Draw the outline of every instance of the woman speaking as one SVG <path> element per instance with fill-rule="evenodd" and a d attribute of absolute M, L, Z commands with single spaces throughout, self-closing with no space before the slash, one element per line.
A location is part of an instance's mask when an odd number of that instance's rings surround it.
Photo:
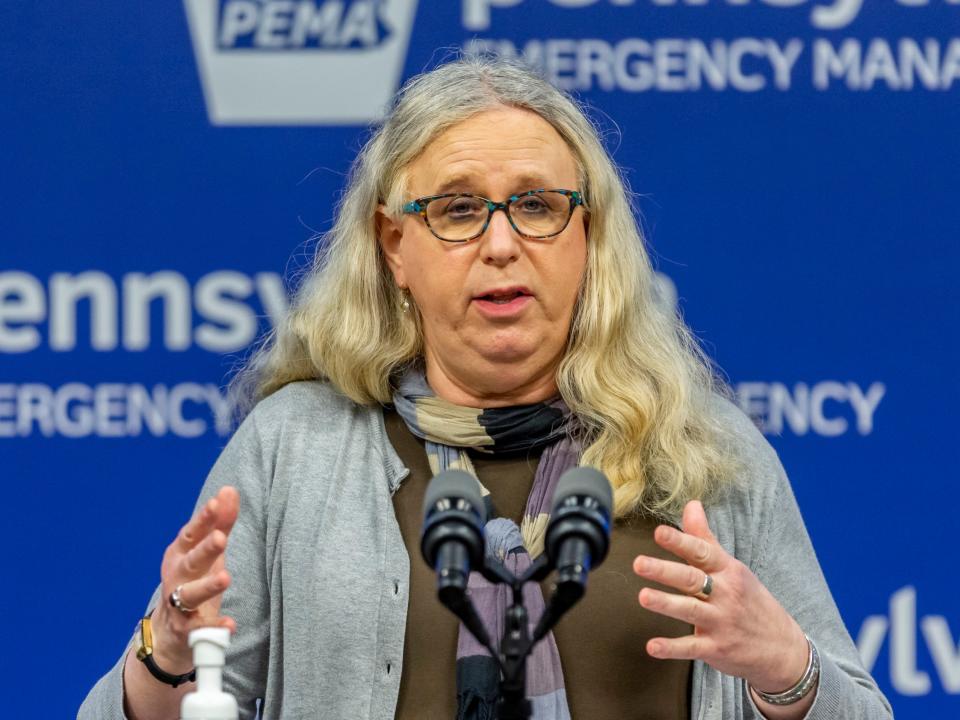
<path fill-rule="evenodd" d="M 287 316 L 233 382 L 244 419 L 207 478 L 196 512 L 163 554 L 159 586 L 124 655 L 88 694 L 80 718 L 176 718 L 181 697 L 192 688 L 189 630 L 214 624 L 234 630 L 224 679 L 246 718 L 492 718 L 496 680 L 472 665 L 469 638 L 435 597 L 435 575 L 418 557 L 423 494 L 431 476 L 450 467 L 477 475 L 510 551 L 540 555 L 556 477 L 577 464 L 602 469 L 613 487 L 615 519 L 609 556 L 591 577 L 587 596 L 548 636 L 528 667 L 528 692 L 537 719 L 892 718 L 890 706 L 861 665 L 823 578 L 787 479 L 771 447 L 732 403 L 683 323 L 655 301 L 652 272 L 621 179 L 589 120 L 570 98 L 514 61 L 468 58 L 411 79 L 357 159 L 335 223 Z"/>

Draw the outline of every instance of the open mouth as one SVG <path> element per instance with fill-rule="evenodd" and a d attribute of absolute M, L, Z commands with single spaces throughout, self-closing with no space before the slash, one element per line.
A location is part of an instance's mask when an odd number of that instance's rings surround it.
<path fill-rule="evenodd" d="M 529 294 L 519 290 L 518 291 L 498 292 L 486 294 L 478 297 L 477 299 L 490 302 L 497 304 L 507 304 L 518 298 Z"/>

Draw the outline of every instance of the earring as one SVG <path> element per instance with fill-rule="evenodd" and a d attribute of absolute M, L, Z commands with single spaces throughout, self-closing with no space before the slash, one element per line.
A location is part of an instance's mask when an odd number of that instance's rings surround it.
<path fill-rule="evenodd" d="M 410 304 L 407 292 L 405 290 L 401 290 L 402 295 L 401 302 L 401 308 L 404 313 L 408 313 L 410 308 Z"/>

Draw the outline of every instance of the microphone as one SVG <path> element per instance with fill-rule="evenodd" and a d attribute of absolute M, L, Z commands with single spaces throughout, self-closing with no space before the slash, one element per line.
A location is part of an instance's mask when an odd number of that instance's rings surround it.
<path fill-rule="evenodd" d="M 466 591 L 471 568 L 483 569 L 485 552 L 484 531 L 486 513 L 478 481 L 469 473 L 458 470 L 447 470 L 436 475 L 430 482 L 426 490 L 423 507 L 424 520 L 421 541 L 421 551 L 426 563 L 436 571 L 438 579 L 437 587 L 438 599 L 458 617 L 479 642 L 489 647 L 489 638 Z"/>
<path fill-rule="evenodd" d="M 545 538 L 545 555 L 557 571 L 556 589 L 534 632 L 534 642 L 542 638 L 556 623 L 584 594 L 589 571 L 602 563 L 609 549 L 612 490 L 606 476 L 592 467 L 578 467 L 565 472 L 559 480 L 554 494 L 553 507 Z"/>

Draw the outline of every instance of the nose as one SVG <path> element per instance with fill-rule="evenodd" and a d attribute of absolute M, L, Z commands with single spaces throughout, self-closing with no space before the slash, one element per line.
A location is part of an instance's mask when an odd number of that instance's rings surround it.
<path fill-rule="evenodd" d="M 481 245 L 480 249 L 485 263 L 501 267 L 517 260 L 521 251 L 521 238 L 513 228 L 508 219 L 505 211 L 499 209 L 493 213 L 488 226 L 481 238 Z"/>

